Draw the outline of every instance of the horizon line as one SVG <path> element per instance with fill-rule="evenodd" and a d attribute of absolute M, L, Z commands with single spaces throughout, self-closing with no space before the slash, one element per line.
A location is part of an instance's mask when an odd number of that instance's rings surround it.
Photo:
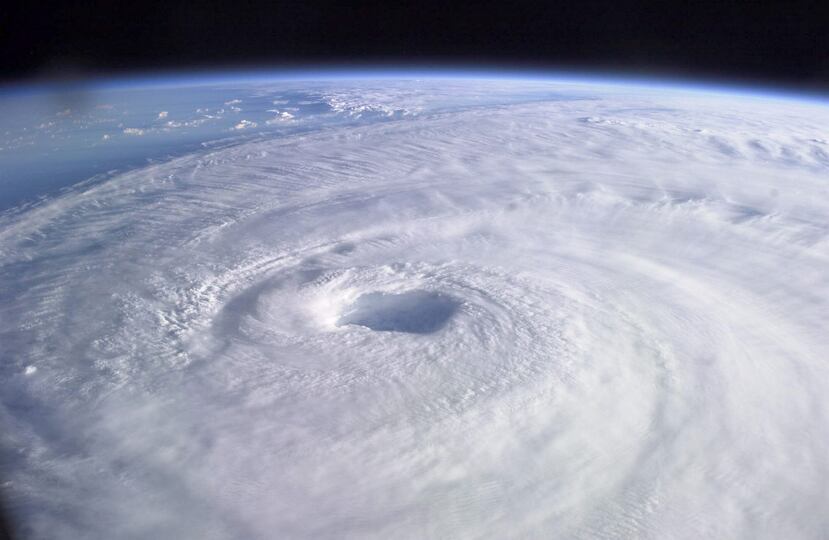
<path fill-rule="evenodd" d="M 765 83 L 742 78 L 736 78 L 663 73 L 646 73 L 615 68 L 519 67 L 496 64 L 408 64 L 374 62 L 376 63 L 334 64 L 317 63 L 301 66 L 261 66 L 167 69 L 82 75 L 64 79 L 48 78 L 0 83 L 0 96 L 90 90 L 118 90 L 207 86 L 231 83 L 308 82 L 424 79 L 429 80 L 458 80 L 546 82 L 564 84 L 583 84 L 679 90 L 701 93 L 731 94 L 769 99 L 805 101 L 829 105 L 829 92 L 783 84 Z"/>

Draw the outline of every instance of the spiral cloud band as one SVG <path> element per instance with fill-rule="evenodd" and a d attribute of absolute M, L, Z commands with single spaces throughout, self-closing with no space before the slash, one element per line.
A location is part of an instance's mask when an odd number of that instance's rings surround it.
<path fill-rule="evenodd" d="M 429 101 L 443 82 L 434 81 L 385 96 L 359 85 L 327 100 L 336 113 L 363 120 L 206 148 L 71 189 L 42 203 L 0 215 L 0 292 L 4 498 L 28 536 L 39 538 L 823 538 L 829 532 L 829 108 L 820 104 L 740 95 L 615 86 L 580 87 L 577 98 L 552 84 L 558 98 L 498 101 L 506 83 L 460 82 L 451 107 Z"/>

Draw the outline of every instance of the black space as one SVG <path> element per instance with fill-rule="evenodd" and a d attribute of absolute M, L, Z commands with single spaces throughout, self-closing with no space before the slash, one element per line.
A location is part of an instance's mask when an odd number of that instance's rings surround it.
<path fill-rule="evenodd" d="M 722 79 L 829 90 L 829 1 L 773 2 L 696 1 L 640 3 L 617 1 L 526 2 L 481 0 L 477 2 L 331 2 L 291 1 L 255 2 L 250 0 L 189 2 L 178 0 L 156 3 L 111 0 L 55 3 L 18 2 L 7 15 L 0 37 L 3 80 L 63 78 L 139 71 L 193 69 L 298 66 L 318 63 L 451 65 L 466 64 L 523 68 L 559 68 Z"/>

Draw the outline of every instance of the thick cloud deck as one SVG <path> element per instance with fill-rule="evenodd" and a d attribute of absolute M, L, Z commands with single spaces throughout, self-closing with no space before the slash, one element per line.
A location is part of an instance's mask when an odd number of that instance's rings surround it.
<path fill-rule="evenodd" d="M 73 188 L 42 203 L 0 214 L 0 352 L 2 356 L 3 494 L 27 538 L 821 538 L 829 534 L 829 161 L 829 107 L 814 103 L 636 87 L 436 80 L 414 84 L 356 83 L 322 90 L 328 113 L 349 121 L 234 140 Z M 246 114 L 246 94 L 227 95 L 239 117 Z M 304 121 L 294 109 L 284 122 Z"/>

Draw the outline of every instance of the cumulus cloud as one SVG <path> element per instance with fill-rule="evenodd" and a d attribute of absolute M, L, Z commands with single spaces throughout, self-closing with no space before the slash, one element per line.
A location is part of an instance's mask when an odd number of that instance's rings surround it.
<path fill-rule="evenodd" d="M 232 128 L 236 130 L 240 130 L 257 127 L 257 123 L 255 122 L 243 119 Z"/>
<path fill-rule="evenodd" d="M 294 115 L 286 111 L 273 110 L 269 111 L 277 114 L 273 117 L 265 122 L 270 125 L 292 121 L 294 119 Z"/>

